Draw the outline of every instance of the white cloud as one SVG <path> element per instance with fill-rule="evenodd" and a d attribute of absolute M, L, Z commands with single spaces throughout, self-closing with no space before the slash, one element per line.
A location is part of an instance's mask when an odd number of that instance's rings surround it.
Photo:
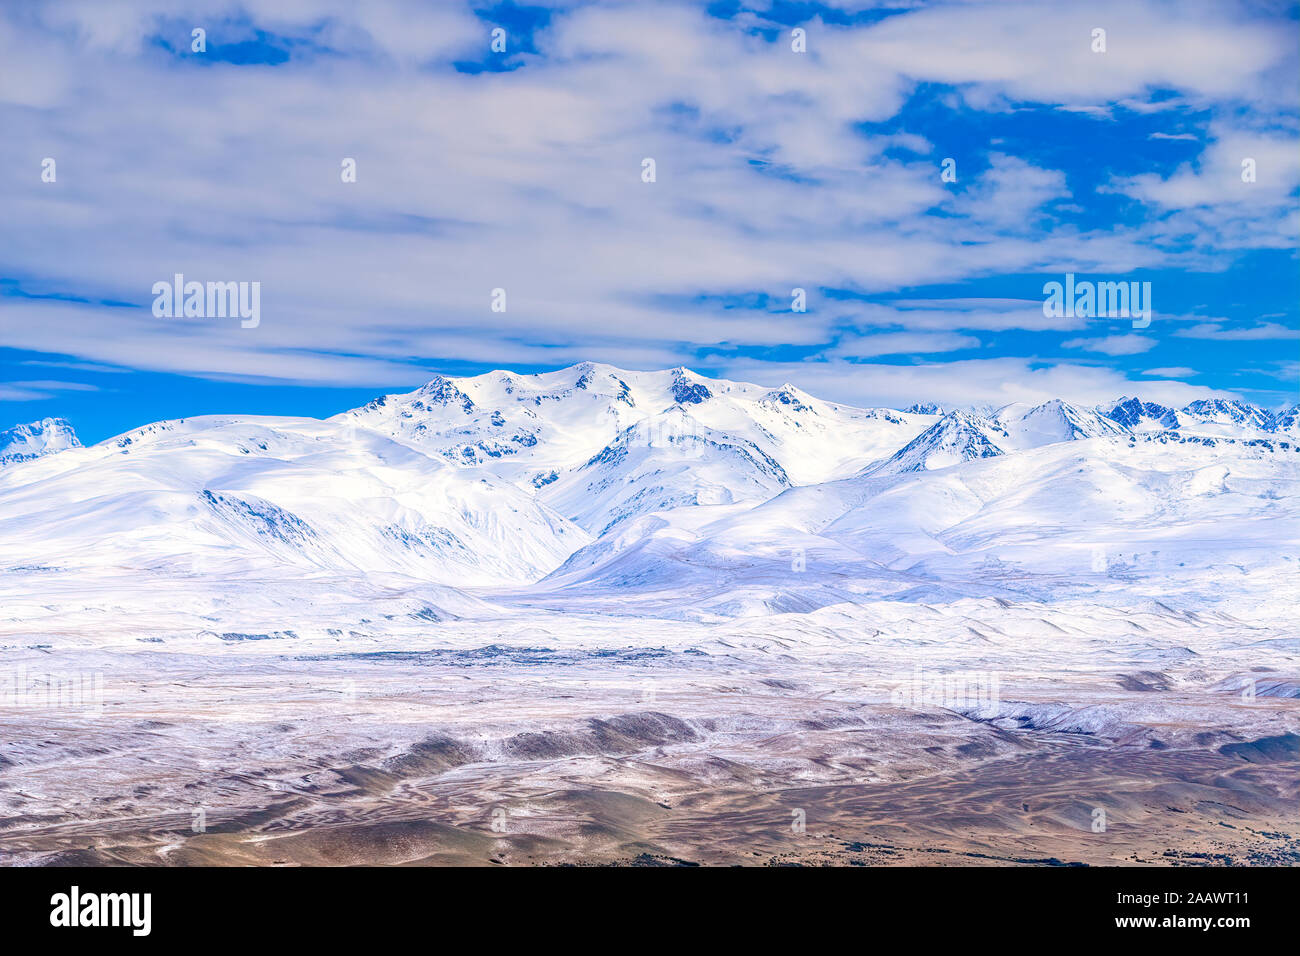
<path fill-rule="evenodd" d="M 1172 381 L 1133 380 L 1113 369 L 1072 364 L 1040 365 L 1014 357 L 900 365 L 826 361 L 775 363 L 740 360 L 718 365 L 715 372 L 726 377 L 775 386 L 787 381 L 819 397 L 860 405 L 902 408 L 918 401 L 934 401 L 949 407 L 988 404 L 996 407 L 1014 402 L 1038 404 L 1056 397 L 1086 406 L 1104 403 L 1125 395 L 1137 395 L 1147 400 L 1180 407 L 1199 398 L 1236 398 L 1236 393 Z"/>
<path fill-rule="evenodd" d="M 987 331 L 1030 330 L 1036 331 L 1081 329 L 1087 325 L 1087 319 L 1075 316 L 1044 316 L 1041 300 L 997 299 L 899 300 L 888 304 L 868 303 L 838 303 L 845 321 L 856 328 L 891 327 L 938 332 L 949 330 Z"/>
<path fill-rule="evenodd" d="M 48 399 L 60 392 L 69 391 L 99 391 L 96 386 L 84 383 L 58 380 L 0 381 L 0 401 L 26 401 Z"/>
<path fill-rule="evenodd" d="M 1116 0 L 1079 5 L 1052 3 L 1002 3 L 942 4 L 884 20 L 877 28 L 860 34 L 860 51 L 902 73 L 935 82 L 971 85 L 966 98 L 982 105 L 1002 99 L 1087 105 L 1139 95 L 1150 89 L 1175 89 L 1195 98 L 1286 101 L 1280 89 L 1258 87 L 1259 74 L 1281 68 L 1291 54 L 1292 39 L 1274 26 L 1244 17 L 1242 8 L 1209 2 L 1130 2 Z M 1092 51 L 1092 29 L 1104 24 L 1108 36 L 1106 53 Z"/>
<path fill-rule="evenodd" d="M 1164 221 L 1152 232 L 1157 241 L 1178 246 L 1194 235 L 1202 245 L 1218 248 L 1292 248 L 1300 239 L 1300 215 L 1295 196 L 1300 184 L 1300 136 L 1294 126 L 1288 130 L 1254 131 L 1220 122 L 1210 124 L 1211 141 L 1194 162 L 1185 163 L 1166 178 L 1154 172 L 1115 180 L 1109 188 L 1128 195 L 1166 214 Z"/>
<path fill-rule="evenodd" d="M 1020 232 L 1033 231 L 1045 205 L 1051 201 L 1069 197 L 1064 174 L 1058 171 L 1038 168 L 1020 158 L 998 153 L 990 157 L 991 167 L 973 190 L 951 204 L 955 211 L 990 228 Z"/>
<path fill-rule="evenodd" d="M 1155 339 L 1149 336 L 1126 334 L 1094 338 L 1073 338 L 1062 343 L 1063 348 L 1080 349 L 1113 356 L 1136 355 L 1150 350 L 1157 344 Z"/>
<path fill-rule="evenodd" d="M 981 277 L 1028 273 L 1125 272 L 1170 262 L 1145 224 L 1080 231 L 1053 225 L 1043 211 L 1068 196 L 1063 174 L 1001 151 L 985 175 L 953 192 L 940 181 L 938 162 L 953 146 L 906 131 L 863 136 L 857 124 L 893 119 L 920 82 L 953 83 L 966 103 L 1001 110 L 1014 101 L 1084 107 L 1176 88 L 1180 103 L 1270 111 L 1287 90 L 1270 79 L 1294 54 L 1255 19 L 1208 5 L 1192 17 L 1155 2 L 1102 5 L 1112 46 L 1103 59 L 1087 51 L 1093 16 L 1049 3 L 926 7 L 851 28 L 810 21 L 806 56 L 681 4 L 559 7 L 518 70 L 469 76 L 448 67 L 450 59 L 485 55 L 488 27 L 463 4 L 291 0 L 248 13 L 252 25 L 279 35 L 309 35 L 331 55 L 298 54 L 280 68 L 199 65 L 150 46 L 150 32 L 204 21 L 214 45 L 224 29 L 249 34 L 244 5 L 224 0 L 133 0 L 119 4 L 71 2 L 0 11 L 0 198 L 7 224 L 0 260 L 24 290 L 139 304 L 139 310 L 0 298 L 3 345 L 125 366 L 249 380 L 395 385 L 419 381 L 441 363 L 562 364 L 586 358 L 636 365 L 688 364 L 701 348 L 826 347 L 847 330 L 884 330 L 898 348 L 946 347 L 978 331 L 1082 329 L 1080 320 L 1043 318 L 1039 301 L 817 302 L 817 288 L 843 288 L 870 294 Z M 256 331 L 217 322 L 164 323 L 147 313 L 151 285 L 180 271 L 193 278 L 262 281 L 263 323 Z M 811 311 L 800 316 L 719 305 L 664 306 L 705 296 L 787 296 L 796 285 L 812 291 Z M 1142 179 L 1123 184 L 1157 208 L 1195 186 Z M 58 183 L 40 183 L 40 158 L 57 158 Z M 340 183 L 341 158 L 357 158 L 359 182 Z M 507 288 L 508 312 L 489 312 L 489 293 Z M 658 182 L 640 182 L 642 157 L 657 159 Z M 987 143 L 957 144 L 983 154 Z"/>
<path fill-rule="evenodd" d="M 1189 328 L 1176 330 L 1173 335 L 1177 337 L 1199 339 L 1215 339 L 1229 341 L 1300 340 L 1300 330 L 1285 327 L 1276 323 L 1266 322 L 1251 327 L 1227 328 L 1220 323 L 1201 323 Z"/>
<path fill-rule="evenodd" d="M 919 332 L 885 332 L 867 336 L 849 336 L 842 339 L 834 346 L 823 353 L 827 358 L 863 358 L 894 355 L 921 354 L 935 354 L 979 347 L 981 343 L 977 337 L 953 333 Z"/>

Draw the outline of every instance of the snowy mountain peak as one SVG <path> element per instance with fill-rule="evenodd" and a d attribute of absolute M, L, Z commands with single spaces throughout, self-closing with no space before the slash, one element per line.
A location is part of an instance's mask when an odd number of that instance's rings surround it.
<path fill-rule="evenodd" d="M 771 404 L 773 403 L 788 407 L 792 411 L 817 413 L 812 405 L 814 399 L 791 384 L 785 383 L 777 389 L 773 389 L 763 396 L 762 402 Z"/>
<path fill-rule="evenodd" d="M 1051 444 L 1127 433 L 1125 428 L 1097 413 L 1057 399 L 1035 406 L 1012 404 L 987 414 L 978 411 L 954 410 L 949 412 L 888 459 L 870 470 L 869 474 L 884 475 L 931 470 Z"/>
<path fill-rule="evenodd" d="M 442 406 L 457 405 L 467 414 L 474 410 L 474 402 L 450 380 L 442 376 L 437 376 L 416 391 L 418 399 L 415 403 L 416 407 L 421 407 L 422 401 Z"/>
<path fill-rule="evenodd" d="M 1241 402 L 1216 399 L 1196 400 L 1184 407 L 1183 412 L 1201 422 L 1269 430 L 1274 426 L 1274 416 L 1261 408 Z"/>
<path fill-rule="evenodd" d="M 1112 435 L 1124 434 L 1127 430 L 1118 423 L 1092 410 L 1084 409 L 1059 399 L 1053 399 L 1026 410 L 1023 405 L 1008 406 L 998 412 L 998 420 L 1007 431 L 1010 438 L 1008 450 L 1039 447 L 1046 444 Z"/>
<path fill-rule="evenodd" d="M 1274 416 L 1274 430 L 1278 432 L 1293 435 L 1300 435 L 1300 405 L 1293 405 L 1288 408 L 1283 409 Z"/>
<path fill-rule="evenodd" d="M 1129 429 L 1155 426 L 1168 429 L 1178 428 L 1178 424 L 1175 411 L 1171 408 L 1153 403 L 1144 402 L 1134 397 L 1124 397 L 1115 402 L 1107 409 L 1097 409 L 1106 417 Z"/>
<path fill-rule="evenodd" d="M 608 374 L 614 371 L 610 366 L 600 366 L 595 363 L 585 362 L 572 367 L 572 371 L 577 372 L 577 377 L 574 382 L 574 388 L 583 390 L 588 389 L 598 374 Z"/>
<path fill-rule="evenodd" d="M 904 411 L 911 414 L 932 415 L 940 415 L 944 414 L 944 409 L 936 403 L 932 402 L 916 402 L 906 408 Z"/>
<path fill-rule="evenodd" d="M 82 447 L 71 424 L 63 418 L 46 418 L 39 421 L 18 425 L 0 432 L 0 466 L 33 459 L 56 453 L 71 448 Z"/>
<path fill-rule="evenodd" d="M 950 428 L 961 427 L 983 427 L 996 425 L 995 421 L 989 416 L 976 411 L 957 409 L 944 414 L 934 427 L 943 426 L 946 422 Z"/>
<path fill-rule="evenodd" d="M 874 475 L 888 475 L 937 469 L 977 459 L 1004 455 L 1004 445 L 1010 437 L 1006 429 L 997 421 L 973 412 L 954 410 L 945 415 L 888 459 L 869 471 Z"/>
<path fill-rule="evenodd" d="M 1248 433 L 1273 433 L 1289 430 L 1281 416 L 1249 403 L 1220 399 L 1204 399 L 1193 401 L 1180 410 L 1130 397 L 1125 397 L 1109 406 L 1099 406 L 1097 412 L 1133 432 L 1173 431 L 1219 437 L 1243 437 Z"/>
<path fill-rule="evenodd" d="M 696 375 L 683 367 L 678 367 L 672 370 L 672 396 L 674 401 L 679 404 L 699 404 L 713 397 L 713 393 L 702 383 L 695 380 Z"/>

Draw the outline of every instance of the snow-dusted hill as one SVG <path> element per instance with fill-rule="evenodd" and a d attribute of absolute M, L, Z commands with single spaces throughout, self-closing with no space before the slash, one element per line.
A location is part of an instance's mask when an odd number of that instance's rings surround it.
<path fill-rule="evenodd" d="M 448 584 L 486 584 L 527 580 L 543 575 L 589 539 L 584 532 L 514 485 L 485 473 L 469 473 L 370 431 L 343 432 L 337 424 L 310 419 L 201 417 L 150 425 L 89 448 L 76 448 L 0 471 L 0 563 L 65 567 L 121 566 L 188 573 L 244 566 L 253 569 L 274 566 L 401 573 Z"/>
<path fill-rule="evenodd" d="M 1050 600 L 1091 596 L 1109 601 L 1113 596 L 1179 597 L 1196 604 L 1252 593 L 1270 601 L 1294 599 L 1300 562 L 1300 450 L 1293 442 L 1212 438 L 1163 433 L 1151 436 L 1103 436 L 984 457 L 946 468 L 890 473 L 872 472 L 834 482 L 793 488 L 753 508 L 680 511 L 641 520 L 620 535 L 603 538 L 574 555 L 544 583 L 562 593 L 657 592 L 661 600 L 690 593 L 693 606 L 725 613 L 768 613 L 872 599 L 945 601 L 992 594 L 1015 599 Z"/>
<path fill-rule="evenodd" d="M 1226 574 L 1253 574 L 1257 583 L 1294 569 L 1300 481 L 1295 408 L 1277 413 L 1236 402 L 1208 401 L 1172 409 L 1130 398 L 1093 410 L 1058 401 L 973 412 L 920 403 L 905 412 L 825 403 L 788 384 L 775 388 L 708 378 L 685 369 L 638 373 L 587 363 L 537 376 L 499 371 L 460 379 L 439 377 L 412 393 L 387 395 L 331 419 L 208 417 L 156 423 L 83 449 L 66 423 L 52 420 L 0 433 L 0 569 L 91 569 L 189 576 L 343 575 L 505 590 L 538 602 L 577 601 L 602 611 L 639 602 L 659 613 L 742 613 L 809 609 L 846 601 L 1030 594 L 1036 599 L 1159 584 L 1210 600 Z"/>

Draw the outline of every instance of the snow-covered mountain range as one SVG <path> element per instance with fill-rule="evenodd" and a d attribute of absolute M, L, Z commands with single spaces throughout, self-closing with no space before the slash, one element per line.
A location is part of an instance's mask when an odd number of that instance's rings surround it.
<path fill-rule="evenodd" d="M 1237 401 L 1198 401 L 1178 410 L 1130 398 L 1092 409 L 1057 400 L 978 412 L 918 404 L 905 411 L 847 406 L 818 399 L 790 385 L 773 388 L 708 378 L 683 368 L 642 373 L 587 363 L 537 376 L 498 371 L 464 379 L 439 377 L 411 393 L 387 395 L 330 419 L 212 416 L 155 423 L 83 448 L 67 422 L 53 418 L 0 433 L 0 569 L 130 569 L 161 574 L 262 573 L 288 568 L 308 574 L 388 575 L 451 587 L 511 589 L 540 602 L 689 601 L 700 612 L 728 615 L 814 608 L 845 601 L 995 594 L 1016 587 L 1040 596 L 1150 574 L 1187 578 L 1208 595 L 1227 568 L 1293 570 L 1300 495 L 1300 428 L 1295 407 L 1276 413 Z"/>

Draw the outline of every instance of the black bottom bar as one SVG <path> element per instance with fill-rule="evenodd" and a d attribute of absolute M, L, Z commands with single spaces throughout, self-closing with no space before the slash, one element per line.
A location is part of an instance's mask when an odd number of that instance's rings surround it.
<path fill-rule="evenodd" d="M 732 951 L 746 939 L 771 947 L 770 931 L 799 928 L 811 936 L 916 933 L 929 945 L 968 942 L 1113 939 L 1186 940 L 1191 934 L 1219 944 L 1270 938 L 1294 927 L 1295 871 L 1283 868 L 1127 869 L 1052 868 L 886 869 L 616 869 L 563 867 L 543 869 L 162 869 L 0 868 L 0 915 L 7 940 L 112 939 L 127 945 L 163 942 L 328 944 L 335 947 L 353 940 L 375 947 L 410 933 L 448 947 L 468 929 L 498 950 L 565 939 L 709 942 Z M 143 896 L 104 898 L 98 894 L 149 894 L 146 912 Z M 117 926 L 70 925 L 116 921 Z"/>

